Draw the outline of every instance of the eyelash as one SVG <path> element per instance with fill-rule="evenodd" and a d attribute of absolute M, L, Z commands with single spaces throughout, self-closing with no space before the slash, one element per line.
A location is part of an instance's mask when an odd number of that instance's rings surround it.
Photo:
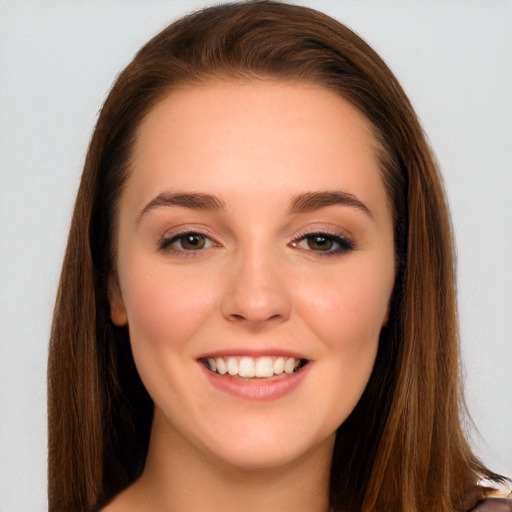
<path fill-rule="evenodd" d="M 321 257 L 330 256 L 338 256 L 355 249 L 354 243 L 346 237 L 326 232 L 319 231 L 317 232 L 313 232 L 302 234 L 291 242 L 291 247 L 299 248 L 299 243 L 304 242 L 308 243 L 308 249 L 304 250 L 310 251 Z M 315 250 L 311 248 L 310 243 L 315 238 L 323 240 L 330 243 L 331 247 L 326 250 Z M 337 248 L 332 249 L 333 245 L 337 245 Z"/>
<path fill-rule="evenodd" d="M 307 243 L 308 247 L 303 249 L 321 257 L 328 256 L 337 256 L 356 249 L 353 242 L 346 237 L 326 232 L 318 231 L 307 233 L 302 233 L 289 244 L 294 248 L 301 248 L 299 244 L 303 242 Z M 197 231 L 187 231 L 174 234 L 169 237 L 162 237 L 158 244 L 159 249 L 164 252 L 171 252 L 182 257 L 194 257 L 205 249 L 221 246 L 208 235 Z M 203 240 L 207 247 L 202 246 L 196 249 L 187 249 L 183 248 L 183 243 L 187 237 L 195 237 Z M 315 250 L 310 245 L 315 238 L 322 240 L 317 240 L 317 244 L 326 242 L 331 245 L 325 250 L 319 249 Z M 177 242 L 181 243 L 182 248 L 178 249 L 174 246 Z"/>
<path fill-rule="evenodd" d="M 194 257 L 204 249 L 220 246 L 208 235 L 197 231 L 187 231 L 185 232 L 177 233 L 170 236 L 162 237 L 158 243 L 158 248 L 164 252 L 171 252 L 181 257 Z M 205 244 L 212 244 L 207 247 L 200 247 L 196 249 L 187 249 L 183 248 L 183 243 L 187 237 L 195 237 L 203 240 Z M 182 249 L 177 249 L 174 244 L 181 241 Z"/>

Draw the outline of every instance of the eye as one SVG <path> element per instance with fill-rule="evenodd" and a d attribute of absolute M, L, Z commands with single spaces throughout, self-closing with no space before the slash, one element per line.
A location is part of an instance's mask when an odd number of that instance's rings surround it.
<path fill-rule="evenodd" d="M 294 247 L 328 255 L 337 255 L 354 249 L 353 243 L 348 239 L 338 235 L 318 232 L 319 233 L 310 233 L 294 241 L 291 245 Z"/>
<path fill-rule="evenodd" d="M 207 236 L 203 234 L 194 232 L 188 232 L 175 235 L 169 238 L 165 238 L 158 243 L 161 250 L 173 250 L 177 252 L 191 252 L 198 251 L 215 246 L 212 240 Z"/>

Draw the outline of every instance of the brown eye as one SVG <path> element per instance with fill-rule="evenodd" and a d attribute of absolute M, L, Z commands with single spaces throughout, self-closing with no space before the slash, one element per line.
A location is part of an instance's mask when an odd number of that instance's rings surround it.
<path fill-rule="evenodd" d="M 198 251 L 212 247 L 215 245 L 208 236 L 194 232 L 186 232 L 164 239 L 159 242 L 159 249 L 165 251 L 173 251 L 176 253 L 182 253 Z"/>
<path fill-rule="evenodd" d="M 339 255 L 355 249 L 354 244 L 347 238 L 337 235 L 318 232 L 320 233 L 313 233 L 303 236 L 292 243 L 292 247 L 302 249 L 319 254 L 332 256 Z"/>
<path fill-rule="evenodd" d="M 203 249 L 206 245 L 206 237 L 202 235 L 193 233 L 189 233 L 179 237 L 177 241 L 183 250 L 198 250 Z"/>
<path fill-rule="evenodd" d="M 322 235 L 314 235 L 306 237 L 308 248 L 315 251 L 331 251 L 334 245 L 334 240 L 330 237 Z"/>

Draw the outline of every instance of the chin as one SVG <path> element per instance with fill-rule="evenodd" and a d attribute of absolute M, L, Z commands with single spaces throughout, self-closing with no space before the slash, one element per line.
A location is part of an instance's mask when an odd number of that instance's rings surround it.
<path fill-rule="evenodd" d="M 236 453 L 226 456 L 226 454 L 218 455 L 219 459 L 228 467 L 238 471 L 252 473 L 276 470 L 280 470 L 289 465 L 295 465 L 301 457 L 302 454 L 290 453 L 277 453 L 259 449 L 251 452 L 246 451 L 243 453 Z"/>
<path fill-rule="evenodd" d="M 264 431 L 257 432 L 253 430 L 248 434 L 246 429 L 245 435 L 241 435 L 233 442 L 224 443 L 223 450 L 216 449 L 213 454 L 216 459 L 225 465 L 241 471 L 252 472 L 278 469 L 282 469 L 287 466 L 295 467 L 302 459 L 314 458 L 316 454 L 332 453 L 335 437 L 335 432 L 325 437 L 323 436 L 319 439 L 309 439 L 302 436 L 291 436 L 279 431 L 265 433 Z M 220 447 L 221 443 L 216 443 L 215 446 Z"/>

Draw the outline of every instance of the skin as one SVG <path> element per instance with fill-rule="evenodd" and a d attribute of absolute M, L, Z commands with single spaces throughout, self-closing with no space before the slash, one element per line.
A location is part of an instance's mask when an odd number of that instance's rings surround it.
<path fill-rule="evenodd" d="M 311 84 L 264 81 L 241 83 L 215 81 L 173 91 L 150 112 L 139 128 L 129 178 L 120 200 L 117 275 L 110 280 L 111 318 L 118 325 L 128 325 L 137 369 L 156 406 L 147 461 L 142 477 L 119 496 L 105 510 L 225 511 L 240 510 L 318 511 L 327 511 L 329 470 L 336 430 L 351 413 L 366 386 L 374 363 L 381 329 L 387 320 L 388 306 L 395 276 L 392 219 L 375 152 L 375 142 L 365 118 L 344 99 L 325 89 Z M 211 374 L 198 359 L 209 354 L 294 354 L 308 361 L 298 384 L 282 396 L 265 400 L 255 400 L 233 395 L 212 385 Z M 170 193 L 212 194 L 223 206 L 218 210 L 165 203 Z M 350 195 L 349 205 L 337 203 L 290 207 L 300 195 L 336 190 Z M 194 232 L 204 248 L 194 251 L 179 234 Z M 325 232 L 323 241 L 311 235 Z"/>

